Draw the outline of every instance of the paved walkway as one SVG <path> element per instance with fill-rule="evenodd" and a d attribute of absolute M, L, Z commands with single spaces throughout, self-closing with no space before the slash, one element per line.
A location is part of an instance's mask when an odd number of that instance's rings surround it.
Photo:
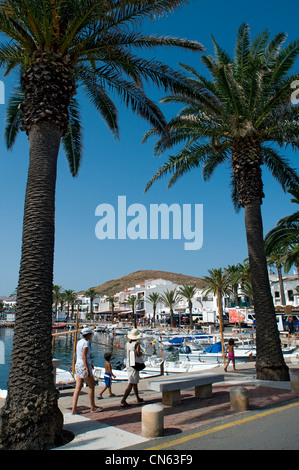
<path fill-rule="evenodd" d="M 75 438 L 68 444 L 57 449 L 62 450 L 119 450 L 143 443 L 149 440 L 141 435 L 141 407 L 150 403 L 161 403 L 161 394 L 147 389 L 147 380 L 142 380 L 139 385 L 140 395 L 145 401 L 142 405 L 136 404 L 133 392 L 127 401 L 132 405 L 128 408 L 121 408 L 120 401 L 126 386 L 126 382 L 112 384 L 112 391 L 117 396 L 109 398 L 106 391 L 103 400 L 97 400 L 97 404 L 104 409 L 99 413 L 90 413 L 89 408 L 88 389 L 84 388 L 79 397 L 78 407 L 80 414 L 76 415 L 71 415 L 73 389 L 61 391 L 59 405 L 64 415 L 65 428 L 75 434 Z M 224 382 L 213 385 L 213 397 L 206 399 L 195 399 L 193 390 L 181 392 L 182 400 L 180 405 L 173 407 L 164 406 L 164 421 L 165 437 L 178 434 L 202 426 L 206 426 L 220 419 L 230 419 L 239 413 L 231 411 L 229 393 L 231 385 L 243 384 L 248 390 L 250 411 L 262 410 L 283 404 L 298 397 L 291 389 L 289 382 L 270 382 L 255 380 L 255 363 L 238 364 L 238 371 L 226 373 Z M 290 370 L 299 371 L 299 365 L 289 364 Z M 223 372 L 223 367 L 211 369 L 211 372 Z M 96 396 L 103 386 L 99 384 L 96 388 Z"/>

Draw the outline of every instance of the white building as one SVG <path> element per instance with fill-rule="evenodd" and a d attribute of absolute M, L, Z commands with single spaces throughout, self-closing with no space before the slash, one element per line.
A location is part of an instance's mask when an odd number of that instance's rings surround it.
<path fill-rule="evenodd" d="M 127 303 L 128 298 L 133 295 L 137 297 L 135 311 L 139 317 L 145 317 L 150 320 L 153 316 L 153 307 L 152 303 L 149 299 L 149 295 L 153 293 L 163 294 L 167 291 L 178 289 L 182 286 L 165 279 L 151 279 L 129 288 L 125 291 L 120 292 L 117 294 L 118 300 L 118 306 L 123 315 L 132 311 L 130 307 Z M 217 298 L 212 295 L 203 296 L 201 289 L 197 289 L 196 294 L 192 300 L 192 312 L 195 317 L 203 310 L 217 312 Z M 165 320 L 171 311 L 162 302 L 158 302 L 156 310 L 156 320 L 161 321 Z M 189 308 L 187 300 L 181 296 L 181 299 L 174 308 L 174 315 L 178 314 L 189 313 Z"/>
<path fill-rule="evenodd" d="M 286 305 L 290 305 L 295 307 L 299 305 L 299 297 L 296 293 L 296 289 L 299 285 L 299 278 L 297 274 L 292 274 L 294 275 L 289 275 L 283 276 L 283 287 L 285 298 Z M 274 302 L 274 306 L 278 306 L 282 305 L 282 301 L 281 297 L 279 281 L 277 276 L 270 278 L 271 291 L 273 298 Z"/>

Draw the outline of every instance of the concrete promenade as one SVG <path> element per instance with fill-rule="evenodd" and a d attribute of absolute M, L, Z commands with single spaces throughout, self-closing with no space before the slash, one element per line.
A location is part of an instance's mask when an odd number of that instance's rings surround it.
<path fill-rule="evenodd" d="M 182 399 L 180 404 L 174 407 L 164 406 L 164 436 L 154 440 L 141 436 L 141 407 L 148 404 L 161 404 L 161 394 L 147 389 L 147 380 L 141 380 L 139 384 L 140 395 L 144 400 L 143 404 L 135 404 L 135 397 L 132 392 L 127 401 L 132 405 L 127 408 L 120 407 L 120 401 L 127 384 L 127 382 L 113 383 L 112 390 L 115 396 L 109 398 L 106 390 L 103 400 L 96 399 L 96 403 L 104 409 L 99 413 L 91 413 L 89 409 L 88 388 L 83 388 L 79 398 L 78 407 L 80 414 L 71 415 L 73 389 L 61 391 L 59 401 L 60 408 L 64 415 L 65 428 L 75 434 L 74 439 L 66 445 L 55 450 L 88 450 L 119 451 L 127 449 L 148 449 L 153 448 L 153 443 L 158 443 L 163 449 L 163 444 L 170 436 L 174 439 L 182 436 L 200 428 L 213 427 L 219 420 L 223 423 L 269 409 L 299 400 L 299 394 L 292 391 L 290 382 L 272 382 L 260 381 L 255 378 L 255 363 L 237 364 L 238 371 L 233 372 L 230 365 L 223 382 L 214 384 L 213 389 L 213 394 L 212 398 L 198 399 L 194 398 L 194 390 L 182 391 L 181 395 Z M 240 384 L 248 389 L 249 403 L 249 410 L 244 412 L 235 412 L 230 409 L 230 388 Z M 299 364 L 287 363 L 291 371 L 299 372 Z M 224 368 L 220 366 L 211 370 L 211 372 L 222 373 Z M 100 384 L 96 388 L 96 397 L 104 385 Z"/>

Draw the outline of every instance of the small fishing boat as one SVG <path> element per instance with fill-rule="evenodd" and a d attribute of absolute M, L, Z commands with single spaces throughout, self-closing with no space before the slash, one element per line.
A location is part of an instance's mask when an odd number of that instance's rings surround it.
<path fill-rule="evenodd" d="M 180 349 L 179 356 L 179 361 L 184 361 L 188 360 L 192 362 L 204 362 L 215 363 L 219 362 L 223 363 L 223 356 L 221 342 L 217 342 L 212 345 L 206 348 L 202 348 L 202 350 L 192 352 L 190 347 L 188 350 L 188 346 L 184 346 Z M 239 347 L 234 349 L 234 354 L 236 363 L 245 362 L 250 362 L 256 359 L 256 349 L 253 347 L 241 348 L 243 347 Z"/>
<path fill-rule="evenodd" d="M 116 327 L 113 332 L 114 335 L 125 336 L 129 334 L 131 330 L 131 328 L 125 327 Z"/>
<path fill-rule="evenodd" d="M 52 324 L 52 329 L 65 329 L 67 325 L 67 323 L 56 323 Z"/>
<path fill-rule="evenodd" d="M 196 343 L 197 344 L 212 344 L 214 341 L 214 336 L 202 333 L 202 334 L 185 335 L 179 336 L 174 336 L 173 338 L 169 338 L 167 342 L 165 344 L 173 346 L 181 346 L 187 341 Z"/>

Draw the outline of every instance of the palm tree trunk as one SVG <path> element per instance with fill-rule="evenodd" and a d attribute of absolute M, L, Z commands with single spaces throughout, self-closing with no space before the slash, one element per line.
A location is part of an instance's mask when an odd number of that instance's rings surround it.
<path fill-rule="evenodd" d="M 173 329 L 174 325 L 174 321 L 173 310 L 171 307 L 170 312 L 170 325 Z"/>
<path fill-rule="evenodd" d="M 219 288 L 217 288 L 217 300 L 218 306 L 219 322 L 221 337 L 221 342 L 223 361 L 224 366 L 225 364 L 225 353 L 224 346 L 223 327 L 223 321 L 221 305 L 222 305 L 222 296 Z"/>
<path fill-rule="evenodd" d="M 256 339 L 257 355 L 256 364 L 257 378 L 265 380 L 289 380 L 289 372 L 284 360 L 282 352 L 279 334 L 277 326 L 274 306 L 270 288 L 265 254 L 264 249 L 263 231 L 260 201 L 255 201 L 245 205 L 245 224 L 248 248 L 254 303 L 256 322 Z"/>
<path fill-rule="evenodd" d="M 190 327 L 194 326 L 193 325 L 192 309 L 192 302 L 191 300 L 188 302 L 189 306 L 188 304 L 189 308 L 190 316 L 189 323 L 190 321 Z"/>
<path fill-rule="evenodd" d="M 156 306 L 154 303 L 153 308 L 153 327 L 155 327 L 155 323 L 156 311 Z"/>
<path fill-rule="evenodd" d="M 54 241 L 55 192 L 57 159 L 61 136 L 60 131 L 49 124 L 41 123 L 32 127 L 29 133 L 30 159 L 24 211 L 22 252 L 19 278 L 13 350 L 8 385 L 8 396 L 1 414 L 0 429 L 1 449 L 22 449 L 26 450 L 51 448 L 61 443 L 63 416 L 58 407 L 58 393 L 54 384 L 53 377 L 51 341 L 53 269 Z"/>
<path fill-rule="evenodd" d="M 282 273 L 282 266 L 280 265 L 278 265 L 277 268 L 279 283 L 280 293 L 281 305 L 285 306 L 286 304 L 285 294 L 284 289 L 284 285 Z"/>

